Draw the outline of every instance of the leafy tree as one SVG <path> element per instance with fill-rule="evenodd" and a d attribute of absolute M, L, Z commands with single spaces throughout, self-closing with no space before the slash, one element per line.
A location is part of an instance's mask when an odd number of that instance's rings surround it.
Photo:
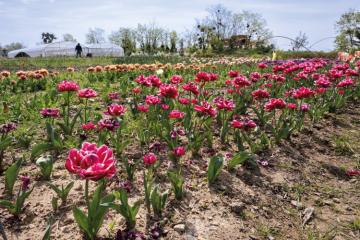
<path fill-rule="evenodd" d="M 70 42 L 76 42 L 77 40 L 73 37 L 74 36 L 68 33 L 64 34 L 63 35 L 63 41 Z"/>
<path fill-rule="evenodd" d="M 105 36 L 104 38 L 105 32 L 105 30 L 100 28 L 94 28 L 93 30 L 91 27 L 86 35 L 86 43 L 90 44 L 94 44 L 103 43 L 105 42 Z"/>
<path fill-rule="evenodd" d="M 21 44 L 23 43 L 18 42 L 15 42 L 8 44 L 3 47 L 8 51 L 11 51 L 19 49 L 25 48 L 25 45 Z"/>
<path fill-rule="evenodd" d="M 47 44 L 51 43 L 56 39 L 57 39 L 55 35 L 55 34 L 47 32 L 43 32 L 41 35 L 42 40 L 44 44 Z"/>
<path fill-rule="evenodd" d="M 136 51 L 136 42 L 135 33 L 132 29 L 128 28 L 120 28 L 118 31 L 114 32 L 111 33 L 109 37 L 109 41 L 117 45 L 121 46 L 124 50 L 125 55 L 129 56 L 132 53 Z"/>
<path fill-rule="evenodd" d="M 178 51 L 177 50 L 176 46 L 177 40 L 178 38 L 177 33 L 176 31 L 172 31 L 171 33 L 170 31 L 170 52 L 174 53 Z"/>
<path fill-rule="evenodd" d="M 341 15 L 340 19 L 336 22 L 335 27 L 338 33 L 338 36 L 337 36 L 335 41 L 336 45 L 339 50 L 348 51 L 354 49 L 359 49 L 360 47 L 360 12 L 353 9 L 350 9 L 349 11 Z"/>
<path fill-rule="evenodd" d="M 302 48 L 307 46 L 309 44 L 307 35 L 304 33 L 303 33 L 300 31 L 298 36 L 296 37 L 294 42 L 291 42 L 292 51 L 298 51 Z"/>

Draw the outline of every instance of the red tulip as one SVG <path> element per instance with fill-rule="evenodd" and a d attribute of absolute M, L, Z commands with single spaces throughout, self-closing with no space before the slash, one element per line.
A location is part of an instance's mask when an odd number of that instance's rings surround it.
<path fill-rule="evenodd" d="M 155 105 L 161 103 L 161 99 L 159 97 L 152 95 L 148 95 L 147 97 L 146 95 L 145 102 L 150 105 Z"/>
<path fill-rule="evenodd" d="M 88 131 L 96 129 L 96 125 L 92 122 L 88 122 L 90 123 L 84 124 L 83 123 L 82 128 L 84 131 Z"/>
<path fill-rule="evenodd" d="M 194 110 L 199 112 L 205 115 L 207 115 L 211 117 L 215 117 L 217 114 L 217 110 L 211 106 L 208 102 L 205 101 L 201 104 L 203 105 L 196 105 L 194 106 Z"/>
<path fill-rule="evenodd" d="M 178 91 L 176 87 L 171 85 L 164 84 L 160 86 L 159 95 L 164 97 L 167 98 L 173 98 L 173 99 L 177 97 L 178 95 Z"/>
<path fill-rule="evenodd" d="M 155 154 L 153 153 L 147 153 L 145 156 L 144 154 L 143 161 L 145 165 L 150 165 L 154 164 L 157 160 L 157 158 Z"/>
<path fill-rule="evenodd" d="M 286 107 L 286 103 L 283 99 L 279 99 L 273 98 L 269 100 L 264 106 L 266 111 L 271 111 L 277 109 L 281 109 Z"/>
<path fill-rule="evenodd" d="M 181 146 L 177 146 L 179 147 L 176 147 L 173 151 L 174 156 L 179 157 L 183 156 L 184 154 L 185 156 L 186 151 L 185 147 Z"/>
<path fill-rule="evenodd" d="M 116 117 L 123 115 L 126 111 L 126 109 L 123 105 L 119 105 L 119 104 L 114 103 L 110 105 L 107 108 L 107 112 L 105 112 L 106 115 L 110 115 Z"/>
<path fill-rule="evenodd" d="M 43 108 L 40 112 L 41 115 L 46 118 L 51 117 L 55 118 L 60 117 L 60 111 L 59 109 L 51 108 Z"/>
<path fill-rule="evenodd" d="M 185 113 L 178 110 L 172 110 L 169 114 L 169 118 L 174 119 L 182 119 L 184 117 Z"/>
<path fill-rule="evenodd" d="M 79 89 L 79 87 L 75 82 L 71 81 L 63 80 L 65 81 L 60 82 L 57 86 L 58 91 L 61 92 L 78 91 Z"/>
<path fill-rule="evenodd" d="M 81 98 L 92 98 L 97 97 L 98 94 L 97 93 L 95 90 L 88 88 L 83 89 L 78 91 L 78 96 Z"/>
<path fill-rule="evenodd" d="M 81 150 L 75 149 L 71 149 L 65 164 L 66 169 L 70 172 L 79 175 L 83 179 L 87 179 L 95 181 L 99 180 L 103 178 L 111 178 L 115 175 L 116 171 L 116 162 L 112 150 L 105 145 L 98 147 L 93 143 L 83 142 Z"/>

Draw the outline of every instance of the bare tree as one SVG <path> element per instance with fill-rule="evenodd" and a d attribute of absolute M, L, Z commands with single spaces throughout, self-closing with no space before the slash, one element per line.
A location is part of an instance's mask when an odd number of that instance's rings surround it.
<path fill-rule="evenodd" d="M 298 51 L 302 48 L 307 48 L 305 47 L 309 44 L 307 35 L 304 33 L 303 33 L 300 31 L 298 36 L 296 37 L 294 42 L 291 42 L 292 51 Z"/>
<path fill-rule="evenodd" d="M 93 28 L 95 29 L 90 28 L 88 33 L 86 35 L 86 43 L 92 44 L 96 44 L 105 42 L 105 30 L 100 28 Z"/>

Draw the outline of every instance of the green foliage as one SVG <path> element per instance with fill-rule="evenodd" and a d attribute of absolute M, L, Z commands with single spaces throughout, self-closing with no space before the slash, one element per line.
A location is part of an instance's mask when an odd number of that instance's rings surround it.
<path fill-rule="evenodd" d="M 57 195 L 61 200 L 62 201 L 62 205 L 65 205 L 67 201 L 68 194 L 69 194 L 74 185 L 74 182 L 71 182 L 64 188 L 63 184 L 60 188 L 51 183 L 48 183 L 48 185 Z"/>
<path fill-rule="evenodd" d="M 44 235 L 42 239 L 43 240 L 50 240 L 51 238 L 51 229 L 54 223 L 55 223 L 55 218 L 54 220 L 53 216 L 50 216 L 47 222 L 47 224 Z"/>
<path fill-rule="evenodd" d="M 223 166 L 224 161 L 223 156 L 218 155 L 220 156 L 215 156 L 211 158 L 208 167 L 207 176 L 209 184 L 213 183 L 215 181 L 219 174 Z"/>
<path fill-rule="evenodd" d="M 236 165 L 243 165 L 244 163 L 252 158 L 252 155 L 249 153 L 245 151 L 241 151 L 235 155 L 228 161 L 227 168 L 230 170 L 234 169 Z"/>
<path fill-rule="evenodd" d="M 184 193 L 184 189 L 183 187 L 184 181 L 180 173 L 181 172 L 173 172 L 169 171 L 168 170 L 167 175 L 172 185 L 173 190 L 175 194 L 175 198 L 178 200 L 181 200 L 183 197 Z"/>
<path fill-rule="evenodd" d="M 125 218 L 127 229 L 130 230 L 134 229 L 136 224 L 136 216 L 139 210 L 140 205 L 140 201 L 136 201 L 133 205 L 133 206 L 129 205 L 128 198 L 126 190 L 122 189 L 121 189 L 117 192 L 113 193 L 117 200 L 118 199 L 119 199 L 121 203 L 119 205 L 115 203 L 110 203 L 104 204 L 109 207 L 110 207 L 115 210 L 119 213 Z"/>
<path fill-rule="evenodd" d="M 145 195 L 145 204 L 148 211 L 149 212 L 151 211 L 150 206 L 151 208 L 151 202 L 150 198 L 151 194 L 151 190 L 154 182 L 153 178 L 153 174 L 152 169 L 148 169 L 148 171 L 146 174 L 144 170 L 143 177 L 143 179 Z"/>
<path fill-rule="evenodd" d="M 53 168 L 53 158 L 51 156 L 47 156 L 45 157 L 41 157 L 38 159 L 37 159 L 36 163 L 39 167 L 41 172 L 42 178 L 45 180 L 50 180 L 50 178 Z"/>
<path fill-rule="evenodd" d="M 33 191 L 33 187 L 30 191 L 20 189 L 17 196 L 15 200 L 15 202 L 13 202 L 6 200 L 0 200 L 0 206 L 4 207 L 4 208 L 8 209 L 8 211 L 16 217 L 17 217 L 21 214 L 25 201 Z"/>
<path fill-rule="evenodd" d="M 168 191 L 166 191 L 162 193 L 160 193 L 158 187 L 156 186 L 152 191 L 151 193 L 150 200 L 153 211 L 155 215 L 156 216 L 160 217 L 165 207 L 168 196 Z"/>
<path fill-rule="evenodd" d="M 112 203 L 114 200 L 114 195 L 110 194 L 103 197 L 102 198 L 102 194 L 105 189 L 105 183 L 103 180 L 96 189 L 93 195 L 92 199 L 89 203 L 87 211 L 88 211 L 87 215 L 77 207 L 73 208 L 73 213 L 75 220 L 82 231 L 85 235 L 87 239 L 95 240 L 98 232 L 103 223 L 104 217 L 109 207 L 109 203 Z"/>
<path fill-rule="evenodd" d="M 5 172 L 5 189 L 8 194 L 12 195 L 13 193 L 13 188 L 19 173 L 23 160 L 24 159 L 20 158 L 8 168 Z"/>

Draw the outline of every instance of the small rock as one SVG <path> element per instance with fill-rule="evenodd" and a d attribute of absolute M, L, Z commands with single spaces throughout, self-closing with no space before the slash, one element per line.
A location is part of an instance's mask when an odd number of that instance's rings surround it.
<path fill-rule="evenodd" d="M 240 202 L 235 202 L 231 204 L 230 207 L 231 211 L 235 213 L 240 215 L 241 214 L 242 214 L 246 207 L 245 204 L 244 204 Z"/>
<path fill-rule="evenodd" d="M 345 210 L 349 211 L 349 212 L 353 211 L 353 208 L 347 205 L 345 206 Z"/>
<path fill-rule="evenodd" d="M 291 200 L 291 204 L 295 207 L 301 209 L 303 206 L 301 202 L 293 200 Z"/>
<path fill-rule="evenodd" d="M 77 191 L 82 191 L 83 189 L 83 187 L 81 183 L 78 183 L 77 186 L 74 187 L 74 190 Z"/>
<path fill-rule="evenodd" d="M 326 205 L 331 205 L 334 203 L 330 200 L 325 200 L 322 202 Z"/>
<path fill-rule="evenodd" d="M 185 224 L 178 224 L 174 226 L 173 229 L 177 232 L 181 233 L 185 232 Z"/>
<path fill-rule="evenodd" d="M 336 203 L 340 203 L 340 200 L 337 198 L 333 198 L 333 201 Z"/>
<path fill-rule="evenodd" d="M 305 209 L 303 213 L 303 226 L 307 224 L 310 220 L 312 217 L 314 213 L 314 209 L 313 207 L 309 207 Z"/>

